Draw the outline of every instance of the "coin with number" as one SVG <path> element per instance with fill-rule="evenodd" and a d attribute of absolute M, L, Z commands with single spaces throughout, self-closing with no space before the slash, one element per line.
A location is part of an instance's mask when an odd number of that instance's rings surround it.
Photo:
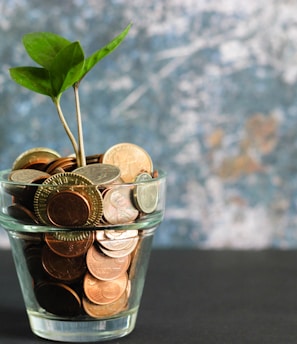
<path fill-rule="evenodd" d="M 135 204 L 137 208 L 141 211 L 145 213 L 151 213 L 155 211 L 158 203 L 158 186 L 157 182 L 154 182 L 150 174 L 146 173 L 142 173 L 137 176 L 135 181 L 137 184 L 134 189 L 133 194 Z"/>
<path fill-rule="evenodd" d="M 102 202 L 102 197 L 100 192 L 93 184 L 90 180 L 83 176 L 70 172 L 56 174 L 45 180 L 38 188 L 34 197 L 34 210 L 41 223 L 46 224 L 53 224 L 57 226 L 66 226 L 65 223 L 60 224 L 52 221 L 49 212 L 49 208 L 57 210 L 50 201 L 52 197 L 57 198 L 61 204 L 61 199 L 58 194 L 60 192 L 68 192 L 67 196 L 71 196 L 73 203 L 79 202 L 79 206 L 83 211 L 83 217 L 87 211 L 89 206 L 89 215 L 85 222 L 78 220 L 75 208 L 72 203 L 68 204 L 65 202 L 63 209 L 68 220 L 73 216 L 74 216 L 79 226 L 86 225 L 93 225 L 99 221 L 103 213 Z M 56 218 L 58 217 L 61 219 L 62 214 L 56 214 Z M 73 225 L 70 221 L 69 228 Z"/>
<path fill-rule="evenodd" d="M 121 172 L 121 177 L 125 183 L 133 182 L 135 178 L 140 172 L 145 171 L 152 174 L 153 168 L 153 164 L 150 156 L 144 149 L 137 145 L 130 143 L 120 143 L 108 149 L 104 154 L 102 161 L 103 163 L 118 166 Z"/>

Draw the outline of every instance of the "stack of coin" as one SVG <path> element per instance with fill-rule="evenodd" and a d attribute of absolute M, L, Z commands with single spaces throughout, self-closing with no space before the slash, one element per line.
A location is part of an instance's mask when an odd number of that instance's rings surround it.
<path fill-rule="evenodd" d="M 134 144 L 122 143 L 112 147 L 102 154 L 95 154 L 86 158 L 87 165 L 78 168 L 75 157 L 62 157 L 56 152 L 43 148 L 38 148 L 27 151 L 17 158 L 13 165 L 6 188 L 7 193 L 12 195 L 12 202 L 8 209 L 8 214 L 25 224 L 48 226 L 47 231 L 41 238 L 39 234 L 25 240 L 24 254 L 26 258 L 28 269 L 33 279 L 36 300 L 45 311 L 60 316 L 86 316 L 94 318 L 102 318 L 115 315 L 125 310 L 129 306 L 132 290 L 138 289 L 133 285 L 138 265 L 140 248 L 145 240 L 138 230 L 126 228 L 146 215 L 156 211 L 159 199 L 158 190 L 158 182 L 153 179 L 158 177 L 158 172 L 153 170 L 153 165 L 150 156 L 141 148 Z M 115 229 L 119 225 L 126 230 Z"/>
<path fill-rule="evenodd" d="M 62 157 L 57 153 L 49 149 L 43 148 L 30 149 L 19 156 L 14 163 L 8 179 L 14 184 L 7 184 L 6 191 L 13 196 L 13 201 L 8 210 L 10 215 L 24 222 L 67 228 L 98 227 L 106 225 L 114 225 L 132 223 L 146 214 L 152 213 L 156 210 L 158 202 L 158 183 L 152 182 L 157 173 L 153 170 L 153 166 L 150 156 L 139 146 L 129 143 L 121 143 L 110 148 L 103 154 L 93 155 L 86 158 L 87 166 L 77 167 L 75 157 Z"/>
<path fill-rule="evenodd" d="M 142 241 L 137 230 L 96 230 L 98 231 L 55 232 L 45 233 L 43 240 L 39 235 L 34 238 L 34 234 L 26 242 L 26 247 L 24 248 L 28 269 L 33 279 L 35 296 L 40 306 L 50 313 L 60 316 L 70 316 L 87 315 L 93 318 L 102 318 L 117 314 L 127 309 L 131 292 L 132 283 L 134 283 L 134 277 L 131 267 L 136 265 L 137 256 L 136 252 L 140 247 Z"/>

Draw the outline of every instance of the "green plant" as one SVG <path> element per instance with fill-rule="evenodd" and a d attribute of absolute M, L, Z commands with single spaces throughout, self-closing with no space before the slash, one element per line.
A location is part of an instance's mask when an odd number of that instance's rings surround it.
<path fill-rule="evenodd" d="M 85 157 L 81 115 L 78 89 L 81 82 L 85 76 L 96 64 L 120 45 L 130 30 L 131 24 L 129 24 L 122 32 L 105 46 L 86 58 L 83 49 L 78 41 L 72 42 L 54 33 L 48 32 L 35 32 L 24 35 L 23 40 L 23 44 L 30 58 L 42 67 L 29 66 L 25 66 L 10 68 L 10 76 L 18 84 L 35 92 L 51 97 L 56 108 L 60 119 L 73 147 L 77 160 L 78 166 L 83 166 L 87 163 Z M 67 123 L 62 110 L 60 101 L 62 95 L 69 87 L 73 87 L 75 100 L 76 116 L 78 135 L 78 140 L 76 140 Z"/>

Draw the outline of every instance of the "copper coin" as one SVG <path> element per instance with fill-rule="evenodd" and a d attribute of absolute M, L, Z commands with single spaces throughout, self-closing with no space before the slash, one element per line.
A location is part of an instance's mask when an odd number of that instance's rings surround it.
<path fill-rule="evenodd" d="M 89 271 L 92 275 L 98 279 L 106 281 L 112 280 L 124 274 L 127 270 L 129 266 L 130 262 L 130 258 L 128 255 L 124 257 L 116 258 L 112 258 L 103 254 L 97 249 L 95 245 L 90 247 L 87 253 L 86 259 L 86 263 Z"/>
<path fill-rule="evenodd" d="M 54 174 L 54 170 L 55 171 L 59 169 L 66 170 L 69 168 L 74 168 L 76 165 L 76 161 L 74 157 L 61 157 L 57 159 L 56 159 L 48 164 L 46 170 L 46 172 L 50 174 Z"/>
<path fill-rule="evenodd" d="M 24 206 L 20 204 L 11 204 L 13 205 L 9 206 L 7 210 L 9 215 L 10 216 L 20 221 L 21 222 L 29 224 L 30 223 L 38 224 L 39 223 L 37 218 L 33 212 Z"/>
<path fill-rule="evenodd" d="M 79 297 L 77 293 L 73 289 L 66 285 L 61 283 L 47 282 L 42 282 L 35 287 L 35 295 L 40 307 L 44 308 L 48 312 L 60 316 L 78 316 L 81 312 L 81 302 Z"/>
<path fill-rule="evenodd" d="M 32 168 L 46 165 L 47 164 L 51 161 L 55 159 L 60 157 L 60 154 L 53 150 L 48 148 L 42 147 L 36 147 L 38 148 L 34 148 L 27 150 L 17 157 L 17 158 L 14 162 L 11 170 L 15 170 L 25 168 Z"/>
<path fill-rule="evenodd" d="M 54 253 L 48 246 L 44 246 L 42 253 L 42 264 L 46 272 L 52 277 L 58 280 L 70 283 L 75 281 L 79 279 L 85 272 L 86 268 L 84 256 L 73 257 L 71 258 L 67 257 L 63 257 Z"/>
<path fill-rule="evenodd" d="M 145 171 L 152 174 L 153 168 L 153 164 L 151 158 L 147 152 L 141 147 L 131 143 L 120 143 L 108 149 L 104 154 L 102 162 L 108 164 L 118 166 L 121 172 L 121 177 L 125 183 L 129 183 L 133 182 L 135 178 L 140 172 Z"/>
<path fill-rule="evenodd" d="M 80 240 L 81 239 L 75 240 L 69 240 L 69 241 L 61 239 L 58 239 L 55 233 L 45 233 L 45 240 L 50 249 L 57 254 L 63 257 L 77 257 L 82 255 L 85 254 L 93 243 L 94 240 L 93 233 L 89 231 L 88 238 Z"/>
<path fill-rule="evenodd" d="M 96 278 L 89 273 L 86 273 L 84 280 L 83 286 L 85 294 L 90 301 L 96 304 L 104 305 L 112 303 L 118 300 L 122 296 L 126 289 L 128 281 L 128 277 L 126 273 L 118 278 L 111 281 L 103 281 Z"/>
<path fill-rule="evenodd" d="M 59 192 L 55 193 L 49 197 L 47 207 L 47 216 L 51 223 L 56 226 L 65 227 L 73 227 L 84 226 L 87 222 L 89 218 L 90 214 L 90 206 L 88 200 L 83 195 L 78 192 L 73 191 L 69 190 L 64 190 Z"/>
<path fill-rule="evenodd" d="M 96 304 L 92 302 L 85 297 L 82 298 L 82 304 L 85 311 L 88 315 L 94 318 L 102 318 L 109 317 L 116 314 L 120 313 L 125 307 L 127 303 L 127 294 L 125 291 L 120 298 L 114 302 L 104 305 L 102 305 Z"/>
<path fill-rule="evenodd" d="M 134 206 L 131 200 L 131 189 L 127 187 L 116 187 L 109 190 L 105 195 L 103 202 L 103 210 L 104 218 L 111 224 L 123 224 L 127 223 L 132 222 L 138 217 L 139 212 Z"/>

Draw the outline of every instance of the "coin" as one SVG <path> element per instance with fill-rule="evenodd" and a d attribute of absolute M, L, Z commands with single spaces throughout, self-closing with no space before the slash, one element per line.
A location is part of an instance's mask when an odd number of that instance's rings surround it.
<path fill-rule="evenodd" d="M 16 203 L 15 203 L 10 206 L 9 206 L 7 210 L 9 215 L 10 216 L 20 221 L 21 222 L 29 224 L 31 223 L 33 224 L 37 224 L 39 223 L 37 218 L 34 213 L 24 206 L 20 204 Z"/>
<path fill-rule="evenodd" d="M 76 159 L 73 157 L 61 157 L 52 161 L 48 164 L 46 168 L 46 172 L 50 174 L 55 174 L 55 171 L 61 169 L 64 171 L 68 170 L 69 169 L 73 169 L 76 165 Z"/>
<path fill-rule="evenodd" d="M 157 207 L 158 201 L 158 184 L 152 181 L 153 179 L 149 173 L 142 173 L 137 176 L 135 181 L 137 184 L 133 191 L 133 197 L 136 207 L 141 211 L 145 213 L 151 213 L 155 211 Z"/>
<path fill-rule="evenodd" d="M 90 206 L 88 200 L 81 194 L 77 192 L 69 190 L 66 190 L 55 193 L 49 197 L 47 207 L 47 216 L 51 223 L 56 226 L 67 227 L 75 227 L 84 226 L 87 222 L 89 218 L 90 214 Z"/>
<path fill-rule="evenodd" d="M 140 172 L 145 171 L 152 174 L 153 168 L 153 164 L 151 158 L 147 152 L 142 148 L 134 144 L 130 143 L 120 143 L 109 148 L 104 154 L 102 161 L 103 163 L 118 166 L 121 172 L 121 177 L 125 183 L 133 182 L 135 178 Z"/>
<path fill-rule="evenodd" d="M 127 239 L 126 238 L 127 242 L 125 246 L 122 244 L 123 245 L 111 244 L 115 241 L 110 241 L 108 244 L 108 241 L 101 241 L 100 244 L 101 251 L 106 255 L 113 258 L 119 258 L 124 257 L 128 255 L 133 252 L 133 251 L 137 245 L 138 241 L 138 237 L 134 237 L 136 238 Z M 120 248 L 118 247 L 124 247 L 122 248 L 118 249 Z M 118 240 L 121 241 L 125 241 L 123 240 Z"/>
<path fill-rule="evenodd" d="M 85 197 L 85 199 L 80 199 L 80 206 L 85 205 L 84 202 L 87 198 L 90 207 L 89 216 L 84 225 L 93 225 L 99 221 L 103 213 L 102 204 L 102 197 L 100 191 L 94 186 L 90 180 L 83 176 L 70 172 L 64 172 L 66 173 L 56 174 L 45 180 L 36 191 L 34 198 L 34 210 L 41 223 L 46 224 L 50 224 L 51 222 L 48 216 L 48 203 L 51 197 L 56 193 L 63 191 L 74 191 L 79 192 L 82 197 Z M 70 214 L 74 215 L 70 205 L 68 205 L 67 210 Z M 77 194 L 74 196 L 77 202 Z"/>
<path fill-rule="evenodd" d="M 94 318 L 103 318 L 111 316 L 117 314 L 122 311 L 125 307 L 126 306 L 128 297 L 126 292 L 124 292 L 120 298 L 114 302 L 104 305 L 102 305 L 96 304 L 90 301 L 85 297 L 82 298 L 82 304 L 85 311 L 88 315 Z"/>
<path fill-rule="evenodd" d="M 112 303 L 118 300 L 122 296 L 126 289 L 128 281 L 128 277 L 127 274 L 121 275 L 120 277 L 110 281 L 103 281 L 96 278 L 89 273 L 86 273 L 83 284 L 83 288 L 86 296 L 90 301 L 96 304 L 104 305 Z"/>
<path fill-rule="evenodd" d="M 48 312 L 56 315 L 63 316 L 78 316 L 81 312 L 81 303 L 80 298 L 76 292 L 71 288 L 63 283 L 47 282 L 40 282 L 35 288 L 35 294 L 38 304 Z"/>
<path fill-rule="evenodd" d="M 117 258 L 112 258 L 103 254 L 97 249 L 95 245 L 92 245 L 89 249 L 86 256 L 86 262 L 89 272 L 95 277 L 100 280 L 109 281 L 115 279 L 124 274 L 127 270 L 130 264 L 130 257 L 127 255 L 123 257 Z"/>
<path fill-rule="evenodd" d="M 46 165 L 51 161 L 55 159 L 60 157 L 60 154 L 53 150 L 48 148 L 42 147 L 36 147 L 38 148 L 34 148 L 27 150 L 17 157 L 13 164 L 12 169 L 13 170 L 27 168 L 32 168 Z"/>
<path fill-rule="evenodd" d="M 67 257 L 63 257 L 54 253 L 48 246 L 44 246 L 42 253 L 42 264 L 46 272 L 52 277 L 58 280 L 63 281 L 67 283 L 73 282 L 79 279 L 85 272 L 86 268 L 84 256 L 73 257 L 71 258 Z"/>
<path fill-rule="evenodd" d="M 82 167 L 76 168 L 73 172 L 84 176 L 91 180 L 93 184 L 98 185 L 102 185 L 111 183 L 118 179 L 120 176 L 120 169 L 116 166 L 115 166 L 108 164 L 97 163 L 95 164 L 87 165 Z"/>
<path fill-rule="evenodd" d="M 123 239 L 130 238 L 138 236 L 138 230 L 132 229 L 128 229 L 130 230 L 106 230 L 104 231 L 105 237 L 111 239 L 111 240 L 118 239 Z M 98 238 L 96 235 L 96 239 L 99 240 Z M 100 239 L 103 240 L 104 238 Z"/>
<path fill-rule="evenodd" d="M 111 224 L 123 224 L 127 223 L 132 222 L 138 217 L 139 212 L 134 206 L 131 200 L 131 189 L 127 187 L 116 187 L 111 189 L 107 191 L 103 200 L 103 210 L 104 218 Z"/>
<path fill-rule="evenodd" d="M 134 238 L 121 239 L 109 240 L 99 240 L 100 245 L 102 246 L 108 250 L 117 251 L 129 249 L 131 246 L 132 245 L 133 247 L 135 240 L 136 242 L 138 241 L 138 237 L 134 237 Z"/>
<path fill-rule="evenodd" d="M 57 239 L 55 232 L 51 233 L 47 232 L 46 234 L 45 232 L 45 241 L 51 250 L 57 254 L 64 257 L 77 257 L 82 255 L 85 254 L 93 243 L 94 239 L 93 234 L 92 232 L 89 232 L 89 237 L 85 239 L 79 240 L 68 240 L 70 241 L 65 240 Z"/>
<path fill-rule="evenodd" d="M 15 183 L 26 184 L 38 183 L 42 182 L 49 177 L 51 175 L 47 173 L 39 170 L 31 169 L 19 169 L 17 170 L 13 170 L 9 175 L 9 180 L 15 182 Z"/>
<path fill-rule="evenodd" d="M 5 190 L 10 194 L 17 197 L 17 203 L 21 203 L 30 210 L 34 209 L 33 205 L 33 201 L 35 193 L 37 188 L 35 184 L 40 184 L 51 175 L 44 172 L 38 170 L 30 169 L 18 169 L 20 170 L 15 170 L 10 173 L 8 178 L 13 183 L 7 183 L 5 186 Z"/>

